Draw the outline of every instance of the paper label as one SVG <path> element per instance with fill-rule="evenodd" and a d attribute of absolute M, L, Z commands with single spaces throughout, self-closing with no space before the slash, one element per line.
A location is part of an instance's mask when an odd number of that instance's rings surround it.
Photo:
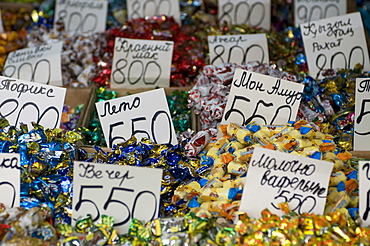
<path fill-rule="evenodd" d="M 322 79 L 324 77 L 321 73 L 327 69 L 335 69 L 340 68 L 349 69 L 353 69 L 356 63 L 360 63 L 365 71 L 370 70 L 369 56 L 363 25 L 360 13 L 356 12 L 350 14 L 324 19 L 317 21 L 305 23 L 300 25 L 304 45 L 306 54 L 309 71 L 311 76 L 318 79 Z"/>
<path fill-rule="evenodd" d="M 57 0 L 55 4 L 55 9 L 54 28 L 56 27 L 58 22 L 63 22 L 67 32 L 80 33 L 80 34 L 94 32 L 102 32 L 106 30 L 107 17 L 108 7 L 108 0 Z"/>
<path fill-rule="evenodd" d="M 247 0 L 218 0 L 218 18 L 220 27 L 226 21 L 230 27 L 230 25 L 239 24 L 237 25 L 245 24 L 249 26 L 256 27 L 256 26 L 264 28 L 266 30 L 270 30 L 271 24 L 271 0 L 261 0 L 257 1 Z"/>
<path fill-rule="evenodd" d="M 271 212 L 280 216 L 284 214 L 279 207 L 279 203 L 288 202 L 290 209 L 300 215 L 305 212 L 319 214 L 323 214 L 324 212 L 329 181 L 333 166 L 333 163 L 267 149 L 261 148 L 255 148 L 250 163 L 248 170 L 239 211 L 246 212 L 253 218 L 260 218 L 263 210 L 267 208 Z"/>
<path fill-rule="evenodd" d="M 235 63 L 243 65 L 250 61 L 258 61 L 262 63 L 269 63 L 269 58 L 268 45 L 267 41 L 266 34 L 250 34 L 246 35 L 226 35 L 208 36 L 208 40 L 210 55 L 210 65 L 218 65 L 222 63 Z"/>
<path fill-rule="evenodd" d="M 162 144 L 167 143 L 176 144 L 178 143 L 163 87 L 159 89 L 148 91 L 114 99 L 95 103 L 106 141 L 107 146 L 112 147 L 114 143 L 124 142 L 134 135 L 139 140 L 144 137 L 150 139 L 155 143 Z"/>
<path fill-rule="evenodd" d="M 64 88 L 25 81 L 0 76 L 0 114 L 9 121 L 9 124 L 18 128 L 19 128 L 21 122 L 27 124 L 30 131 L 33 127 L 31 122 L 36 122 L 45 128 L 56 128 L 60 126 L 60 123 L 65 96 L 66 88 Z"/>
<path fill-rule="evenodd" d="M 4 76 L 23 80 L 45 84 L 49 84 L 54 85 L 63 86 L 62 77 L 61 60 L 62 42 L 57 42 L 59 43 L 54 43 L 31 48 L 27 48 L 14 51 L 10 53 L 7 57 L 3 71 Z"/>
<path fill-rule="evenodd" d="M 285 124 L 291 120 L 295 120 L 302 95 L 302 93 L 304 86 L 301 84 L 269 76 L 240 69 L 236 69 L 221 124 L 233 123 L 237 123 L 241 125 L 246 125 L 254 120 L 258 124 L 267 124 L 271 125 L 275 124 Z"/>
<path fill-rule="evenodd" d="M 115 40 L 115 45 L 112 65 L 111 84 L 111 88 L 138 88 L 149 87 L 151 88 L 156 86 L 163 87 L 170 87 L 170 79 L 172 56 L 174 43 L 170 41 L 143 40 L 139 39 L 130 39 L 117 37 Z"/>
<path fill-rule="evenodd" d="M 72 203 L 73 212 L 72 213 L 73 225 L 80 216 L 85 217 L 90 213 L 94 222 L 96 222 L 100 219 L 101 215 L 105 215 L 114 217 L 114 227 L 121 234 L 127 233 L 130 223 L 133 218 L 141 220 L 145 222 L 158 218 L 159 212 L 160 193 L 162 177 L 162 169 L 126 166 L 115 165 L 111 164 L 102 164 L 76 161 L 74 164 L 74 189 Z"/>

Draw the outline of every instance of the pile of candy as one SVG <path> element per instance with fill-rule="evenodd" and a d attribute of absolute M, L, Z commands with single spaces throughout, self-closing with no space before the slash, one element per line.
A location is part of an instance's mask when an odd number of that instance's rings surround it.
<path fill-rule="evenodd" d="M 200 168 L 199 159 L 188 159 L 185 154 L 184 148 L 180 145 L 162 144 L 155 144 L 147 139 L 143 138 L 141 141 L 137 141 L 136 137 L 132 136 L 130 139 L 123 143 L 114 145 L 110 152 L 106 152 L 102 149 L 98 147 L 95 147 L 95 152 L 88 153 L 81 151 L 79 160 L 97 163 L 103 163 L 119 165 L 125 165 L 145 167 L 158 168 L 163 169 L 163 174 L 161 196 L 161 209 L 160 214 L 163 216 L 167 216 L 184 213 L 182 209 L 171 203 L 174 190 L 180 185 L 182 185 L 192 180 L 196 180 L 199 174 L 204 170 Z"/>
<path fill-rule="evenodd" d="M 190 105 L 195 113 L 199 115 L 202 130 L 210 128 L 217 128 L 217 126 L 220 122 L 227 102 L 227 98 L 229 94 L 234 73 L 236 69 L 242 69 L 267 75 L 292 81 L 297 82 L 297 78 L 295 75 L 281 71 L 272 66 L 255 61 L 256 62 L 249 62 L 245 65 L 240 65 L 233 63 L 223 63 L 216 66 L 212 65 L 208 65 L 204 67 L 202 72 L 198 75 L 194 81 L 195 84 L 189 92 Z"/>
<path fill-rule="evenodd" d="M 76 150 L 76 142 L 81 140 L 82 136 L 78 133 L 74 131 L 68 131 L 64 132 L 60 129 L 43 129 L 43 127 L 34 123 L 33 128 L 29 132 L 27 125 L 22 125 L 19 130 L 13 126 L 9 126 L 8 121 L 2 118 L 0 124 L 0 153 L 19 153 L 20 157 L 21 175 L 21 207 L 28 209 L 35 207 L 43 207 L 48 210 L 55 224 L 63 222 L 71 223 L 68 208 L 71 204 L 72 195 L 71 191 L 72 187 L 73 162 L 75 158 Z"/>
<path fill-rule="evenodd" d="M 193 181 L 177 188 L 172 199 L 173 204 L 190 208 L 193 212 L 211 216 L 223 217 L 233 221 L 237 214 L 249 164 L 253 151 L 257 147 L 270 149 L 311 158 L 333 162 L 334 166 L 327 201 L 327 212 L 331 212 L 339 208 L 347 208 L 354 217 L 358 206 L 358 193 L 357 170 L 346 163 L 352 156 L 349 152 L 344 152 L 336 147 L 332 136 L 315 130 L 308 122 L 302 120 L 295 122 L 290 122 L 285 125 L 277 126 L 271 126 L 259 125 L 253 122 L 244 127 L 234 123 L 220 126 L 221 136 L 215 142 L 211 142 L 200 155 L 201 160 L 200 164 L 205 168 L 210 168 L 210 172 L 203 175 L 201 181 Z"/>

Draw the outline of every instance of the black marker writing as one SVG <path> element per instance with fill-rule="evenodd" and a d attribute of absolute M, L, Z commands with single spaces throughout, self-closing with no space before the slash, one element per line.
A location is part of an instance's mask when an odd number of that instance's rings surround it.
<path fill-rule="evenodd" d="M 294 190 L 298 190 L 302 192 L 309 192 L 316 196 L 320 198 L 326 198 L 326 188 L 320 185 L 320 183 L 310 181 L 303 178 L 299 178 L 295 177 L 291 178 L 286 176 L 281 176 L 273 174 L 271 174 L 271 170 L 266 170 L 261 179 L 260 184 L 263 185 L 267 185 L 273 188 L 278 188 L 278 192 L 285 188 L 290 188 Z"/>
<path fill-rule="evenodd" d="M 135 84 L 141 80 L 147 85 L 152 85 L 156 83 L 160 78 L 162 74 L 162 69 L 160 65 L 154 60 L 147 62 L 145 67 L 143 61 L 139 60 L 134 60 L 136 61 L 131 62 L 127 70 L 127 79 L 130 84 Z M 114 82 L 118 84 L 123 84 L 126 80 L 126 75 L 124 70 L 128 64 L 127 59 L 119 59 L 116 63 L 114 67 L 115 69 L 112 73 L 112 77 Z M 132 68 L 135 67 L 135 69 Z"/>
<path fill-rule="evenodd" d="M 270 170 L 279 171 L 290 172 L 297 175 L 311 176 L 315 171 L 317 167 L 313 164 L 304 164 L 297 160 L 285 161 L 284 159 L 281 163 L 277 163 L 277 161 L 275 158 L 268 156 L 265 157 L 265 154 L 262 154 L 259 160 L 255 160 L 250 164 L 253 166 L 257 166 L 260 168 L 265 168 Z"/>
<path fill-rule="evenodd" d="M 121 180 L 119 184 L 119 186 L 121 186 L 123 181 L 126 179 L 132 179 L 135 177 L 133 176 L 129 176 L 129 171 L 126 171 L 126 173 L 121 175 L 121 172 L 119 171 L 113 171 L 115 170 L 110 171 L 106 170 L 107 175 L 108 173 L 108 178 L 111 179 L 119 179 Z"/>
<path fill-rule="evenodd" d="M 260 26 L 265 18 L 265 12 L 266 12 L 264 3 L 259 2 L 255 2 L 251 5 L 245 1 L 241 1 L 234 6 L 234 3 L 230 2 L 226 2 L 225 4 L 221 6 L 221 13 L 219 19 L 220 23 L 226 22 L 229 24 L 247 24 L 253 26 Z M 255 13 L 258 13 L 259 18 L 255 18 Z M 254 18 L 251 18 L 252 14 Z M 255 21 L 257 22 L 252 22 Z"/>
<path fill-rule="evenodd" d="M 317 42 L 313 42 L 313 52 L 317 51 L 326 50 L 330 50 L 334 48 L 340 47 L 342 39 L 341 37 L 340 39 L 336 39 L 338 40 L 334 42 L 324 42 L 324 44 L 320 44 Z"/>
<path fill-rule="evenodd" d="M 126 57 L 128 56 L 130 52 L 167 52 L 171 51 L 172 43 L 157 44 L 150 45 L 146 44 L 129 44 L 128 40 L 121 38 L 123 39 L 118 39 L 115 48 L 116 52 L 117 51 L 127 52 Z"/>
<path fill-rule="evenodd" d="M 22 83 L 11 83 L 17 81 L 13 79 L 5 79 L 1 81 L 0 86 L 0 90 L 3 90 L 14 91 L 18 92 L 18 98 L 23 94 L 25 93 L 45 95 L 48 97 L 55 97 L 55 95 L 53 95 L 53 89 L 51 88 L 47 89 L 47 88 L 41 85 L 35 84 L 30 85 Z"/>
<path fill-rule="evenodd" d="M 316 25 L 316 23 L 306 23 L 308 24 L 301 26 L 303 27 L 302 34 L 306 36 L 311 35 L 312 33 L 312 37 L 315 38 L 317 34 L 324 33 L 329 37 L 333 36 L 336 38 L 348 35 L 352 37 L 354 35 L 354 31 L 352 27 L 351 19 L 349 17 L 347 21 L 336 21 L 333 23 L 327 23 L 326 25 L 322 25 L 320 24 Z"/>
<path fill-rule="evenodd" d="M 80 172 L 79 176 L 83 178 L 86 178 L 90 179 L 94 178 L 99 179 L 103 178 L 101 170 L 95 170 L 95 165 L 92 165 L 88 163 L 85 164 L 81 163 L 80 162 L 79 167 L 82 167 L 84 169 L 82 175 Z"/>
<path fill-rule="evenodd" d="M 302 94 L 301 92 L 293 91 L 286 89 L 280 88 L 281 84 L 281 80 L 279 79 L 277 79 L 275 85 L 270 89 L 272 90 L 267 90 L 267 93 L 271 95 L 273 94 L 286 97 L 286 103 L 291 105 L 292 106 L 296 103 L 294 102 L 301 100 L 302 96 Z"/>
<path fill-rule="evenodd" d="M 108 115 L 107 114 L 111 115 L 119 113 L 123 111 L 126 111 L 131 110 L 140 106 L 140 99 L 139 97 L 135 97 L 131 103 L 131 104 L 128 102 L 121 102 L 118 106 L 118 107 L 115 105 L 111 105 L 111 101 L 107 101 L 104 103 L 104 107 L 103 114 L 100 114 L 100 117 L 104 117 Z"/>
<path fill-rule="evenodd" d="M 243 36 L 237 36 L 239 37 L 231 36 L 213 36 L 213 41 L 211 38 L 208 42 L 211 44 L 216 43 L 221 43 L 219 44 L 226 43 L 235 43 L 235 45 L 239 45 L 239 42 L 246 42 L 247 40 L 248 39 L 243 39 Z"/>
<path fill-rule="evenodd" d="M 171 1 L 169 0 L 161 0 L 157 1 L 151 0 L 136 0 L 132 2 L 131 9 L 131 19 L 148 16 L 158 15 L 159 14 L 163 14 L 169 16 L 173 13 Z M 141 3 L 144 2 L 143 4 Z"/>
<path fill-rule="evenodd" d="M 19 165 L 18 158 L 14 157 L 10 158 L 4 158 L 1 163 L 0 166 L 0 168 L 6 168 L 15 169 L 19 169 L 20 171 L 21 167 Z"/>
<path fill-rule="evenodd" d="M 339 7 L 335 4 L 329 4 L 324 7 L 325 6 L 319 5 L 314 5 L 310 8 L 307 7 L 305 3 L 302 4 L 297 7 L 297 16 L 300 21 L 301 19 L 301 23 L 309 22 L 313 20 L 313 16 L 316 19 L 322 19 L 327 18 L 333 16 L 338 16 L 340 15 L 340 11 Z M 333 12 L 333 11 L 337 13 L 334 15 L 330 15 L 328 14 Z"/>

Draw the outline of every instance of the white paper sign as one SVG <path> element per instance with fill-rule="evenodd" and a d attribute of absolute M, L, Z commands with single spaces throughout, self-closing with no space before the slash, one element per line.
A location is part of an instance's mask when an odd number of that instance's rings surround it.
<path fill-rule="evenodd" d="M 355 106 L 355 111 L 354 134 L 354 150 L 359 151 L 369 151 L 370 149 L 369 143 L 370 139 L 370 123 L 369 125 L 370 119 L 370 78 L 356 78 Z"/>
<path fill-rule="evenodd" d="M 218 65 L 222 63 L 230 63 L 245 64 L 250 61 L 259 61 L 263 63 L 269 63 L 269 58 L 268 45 L 267 41 L 266 34 L 250 34 L 246 35 L 224 35 L 208 36 L 208 41 L 210 56 L 210 65 Z"/>
<path fill-rule="evenodd" d="M 114 217 L 114 226 L 120 234 L 127 233 L 131 220 L 135 218 L 146 222 L 158 217 L 159 213 L 160 192 L 162 177 L 162 169 L 114 165 L 112 164 L 101 164 L 85 162 L 75 162 L 74 163 L 74 187 L 72 203 L 73 213 L 72 211 L 73 224 L 75 224 L 76 219 L 80 216 L 86 217 L 87 214 L 91 214 L 94 223 L 99 219 L 101 215 L 105 215 Z"/>
<path fill-rule="evenodd" d="M 0 115 L 8 120 L 10 124 L 19 127 L 20 123 L 24 123 L 28 125 L 29 129 L 33 128 L 30 122 L 35 122 L 41 125 L 45 128 L 54 128 L 59 127 L 60 123 L 66 90 L 66 88 L 64 88 L 19 80 L 0 76 Z"/>
<path fill-rule="evenodd" d="M 259 124 L 284 124 L 291 120 L 295 120 L 302 95 L 302 93 L 304 86 L 301 84 L 269 76 L 240 69 L 235 70 L 233 81 L 222 120 L 222 124 L 233 123 L 237 123 L 241 125 L 246 125 L 252 121 L 255 121 Z"/>
<path fill-rule="evenodd" d="M 0 202 L 4 204 L 7 207 L 19 207 L 20 199 L 20 170 L 21 170 L 19 154 L 14 153 L 8 154 L 10 153 L 0 153 L 0 194 L 1 194 L 0 198 Z"/>
<path fill-rule="evenodd" d="M 136 136 L 138 140 L 144 137 L 148 138 L 155 143 L 162 144 L 167 143 L 176 144 L 178 143 L 166 98 L 165 93 L 163 88 L 113 99 L 96 103 L 96 106 L 103 131 L 106 140 L 107 146 L 112 147 L 114 143 L 124 142 L 134 135 Z"/>
<path fill-rule="evenodd" d="M 235 24 L 246 24 L 253 27 L 257 27 L 256 26 L 264 28 L 266 30 L 270 30 L 271 24 L 271 0 L 260 0 L 256 1 L 248 0 L 218 0 L 218 16 L 219 26 L 226 22 L 230 25 Z"/>
<path fill-rule="evenodd" d="M 170 87 L 170 78 L 172 58 L 173 48 L 174 44 L 173 41 L 141 40 L 143 39 L 131 39 L 116 37 L 115 42 L 114 53 L 113 57 L 111 79 L 111 88 L 131 88 L 156 87 Z"/>
<path fill-rule="evenodd" d="M 57 0 L 55 4 L 54 24 L 54 28 L 56 27 L 58 22 L 64 22 L 65 30 L 69 32 L 79 33 L 102 32 L 106 30 L 107 15 L 108 7 L 108 0 Z"/>
<path fill-rule="evenodd" d="M 370 226 L 370 218 L 369 214 L 370 210 L 370 162 L 368 161 L 359 161 L 359 170 L 358 168 L 359 174 L 358 172 L 359 178 L 359 217 L 361 220 L 361 225 L 362 227 L 366 227 Z"/>
<path fill-rule="evenodd" d="M 300 26 L 308 64 L 309 71 L 312 77 L 320 79 L 323 78 L 322 71 L 326 69 L 334 69 L 338 68 L 353 69 L 356 63 L 360 63 L 364 68 L 364 70 L 370 70 L 369 56 L 363 25 L 360 13 L 357 12 L 341 16 L 324 19 L 318 21 L 301 24 Z"/>
<path fill-rule="evenodd" d="M 280 216 L 284 214 L 278 207 L 279 203 L 288 202 L 290 209 L 300 214 L 306 212 L 310 213 L 323 214 L 325 207 L 327 193 L 327 189 L 331 173 L 333 167 L 333 163 L 272 150 L 261 148 L 255 148 L 248 170 L 240 206 L 239 211 L 246 212 L 253 218 L 260 218 L 263 210 L 267 208 L 273 213 Z"/>
<path fill-rule="evenodd" d="M 178 0 L 126 0 L 127 5 L 128 19 L 130 20 L 138 18 L 143 18 L 149 16 L 149 17 L 157 15 L 161 15 L 172 16 L 179 25 L 181 25 L 180 10 L 180 5 Z"/>
<path fill-rule="evenodd" d="M 304 23 L 318 20 L 332 17 L 336 16 L 345 15 L 347 12 L 347 0 L 294 0 L 294 16 L 295 24 L 298 25 Z"/>
<path fill-rule="evenodd" d="M 3 71 L 4 76 L 38 83 L 56 85 L 61 86 L 63 85 L 62 78 L 61 60 L 62 42 L 57 42 L 59 43 L 54 43 L 36 47 L 17 50 L 10 53 L 7 57 Z"/>
<path fill-rule="evenodd" d="M 2 19 L 2 11 L 0 7 L 0 33 L 3 33 L 4 31 L 4 27 Z"/>

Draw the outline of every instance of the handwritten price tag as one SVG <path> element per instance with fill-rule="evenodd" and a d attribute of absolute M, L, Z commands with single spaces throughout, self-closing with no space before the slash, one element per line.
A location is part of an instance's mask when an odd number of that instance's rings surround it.
<path fill-rule="evenodd" d="M 269 58 L 267 39 L 265 34 L 251 34 L 247 35 L 226 35 L 208 36 L 208 41 L 210 53 L 210 64 L 217 65 L 223 63 L 228 63 L 233 62 L 239 64 L 245 64 L 250 61 L 254 61 L 257 60 L 263 63 L 268 63 L 269 61 L 268 56 Z"/>
<path fill-rule="evenodd" d="M 162 177 L 162 169 L 157 169 L 140 167 L 122 166 L 107 164 L 102 164 L 83 162 L 74 162 L 74 193 L 72 203 L 73 212 L 72 213 L 73 223 L 75 224 L 78 217 L 81 216 L 85 217 L 87 214 L 91 214 L 94 223 L 99 219 L 101 215 L 114 216 L 114 227 L 121 233 L 127 233 L 131 220 L 135 218 L 146 222 L 158 217 L 159 211 L 160 193 Z"/>
<path fill-rule="evenodd" d="M 162 15 L 173 16 L 176 22 L 181 26 L 180 9 L 180 5 L 178 0 L 126 0 L 127 6 L 128 18 L 129 20 L 137 18 L 143 18 L 147 16 Z"/>
<path fill-rule="evenodd" d="M 329 180 L 333 166 L 333 163 L 314 159 L 262 148 L 256 148 L 253 153 L 246 179 L 239 211 L 247 212 L 249 216 L 256 218 L 261 218 L 261 211 L 267 208 L 272 212 L 278 215 L 284 214 L 277 205 L 287 201 L 291 210 L 300 214 L 306 212 L 310 213 L 323 214 L 325 206 Z"/>
<path fill-rule="evenodd" d="M 127 141 L 131 136 L 135 135 L 139 141 L 143 137 L 151 139 L 153 142 L 161 144 L 164 143 L 178 144 L 171 116 L 166 99 L 165 93 L 163 88 L 127 96 L 98 103 L 95 104 L 97 109 L 100 121 L 102 125 L 104 135 L 106 140 L 107 146 L 112 147 L 115 143 Z"/>
<path fill-rule="evenodd" d="M 0 76 L 0 115 L 8 120 L 10 124 L 19 127 L 20 122 L 28 124 L 29 130 L 33 128 L 30 122 L 35 122 L 46 128 L 54 128 L 59 127 L 66 90 L 65 88 L 24 81 Z"/>
<path fill-rule="evenodd" d="M 61 86 L 63 85 L 62 78 L 61 59 L 62 41 L 57 43 L 44 45 L 42 46 L 17 50 L 10 53 L 7 58 L 3 72 L 4 76 L 38 83 L 56 85 Z"/>
<path fill-rule="evenodd" d="M 356 63 L 360 63 L 364 68 L 364 70 L 370 70 L 369 55 L 365 37 L 363 25 L 360 12 L 350 14 L 324 19 L 318 21 L 305 23 L 300 25 L 304 45 L 307 58 L 308 66 L 311 76 L 316 77 L 319 79 L 323 78 L 322 71 L 326 69 L 334 69 L 338 68 L 353 69 Z"/>
<path fill-rule="evenodd" d="M 366 151 L 370 150 L 370 146 L 368 145 L 370 138 L 370 128 L 369 124 L 370 116 L 370 78 L 356 78 L 355 106 L 355 110 L 354 141 L 354 150 L 359 151 Z"/>
<path fill-rule="evenodd" d="M 271 0 L 261 0 L 257 1 L 247 0 L 218 0 L 218 19 L 220 26 L 226 21 L 229 25 L 236 24 L 246 24 L 250 26 L 256 27 L 256 26 L 264 28 L 266 30 L 270 30 L 271 24 Z"/>
<path fill-rule="evenodd" d="M 332 17 L 336 16 L 345 15 L 347 12 L 347 0 L 343 0 L 319 1 L 305 0 L 294 0 L 294 8 L 295 24 L 298 25 L 304 23 Z"/>
<path fill-rule="evenodd" d="M 19 154 L 14 153 L 10 154 L 6 153 L 0 153 L 0 194 L 1 194 L 0 198 L 0 202 L 4 204 L 7 207 L 18 207 L 20 202 L 20 169 L 21 171 L 20 163 L 20 159 Z"/>
<path fill-rule="evenodd" d="M 153 87 L 157 86 L 162 87 L 169 87 L 173 48 L 174 43 L 171 41 L 165 41 L 145 40 L 121 38 L 115 38 L 115 45 L 112 65 L 111 84 L 111 88 L 134 88 Z"/>
<path fill-rule="evenodd" d="M 4 31 L 4 27 L 2 19 L 2 12 L 0 7 L 0 33 L 3 33 Z"/>
<path fill-rule="evenodd" d="M 289 121 L 295 119 L 300 102 L 304 85 L 269 76 L 247 71 L 241 69 L 237 69 L 234 74 L 233 81 L 223 117 L 222 120 L 222 124 L 233 123 L 238 123 L 242 125 L 246 125 L 252 121 L 255 121 L 259 124 L 284 124 Z"/>
<path fill-rule="evenodd" d="M 54 24 L 54 28 L 58 22 L 64 22 L 65 30 L 69 32 L 81 33 L 100 32 L 104 32 L 106 28 L 108 5 L 108 1 L 106 0 L 57 0 L 55 5 Z"/>
<path fill-rule="evenodd" d="M 370 210 L 370 165 L 369 161 L 359 161 L 359 170 L 358 168 L 359 174 L 359 216 L 361 220 L 361 226 L 364 227 L 368 227 L 370 224 L 370 218 L 369 214 Z"/>

